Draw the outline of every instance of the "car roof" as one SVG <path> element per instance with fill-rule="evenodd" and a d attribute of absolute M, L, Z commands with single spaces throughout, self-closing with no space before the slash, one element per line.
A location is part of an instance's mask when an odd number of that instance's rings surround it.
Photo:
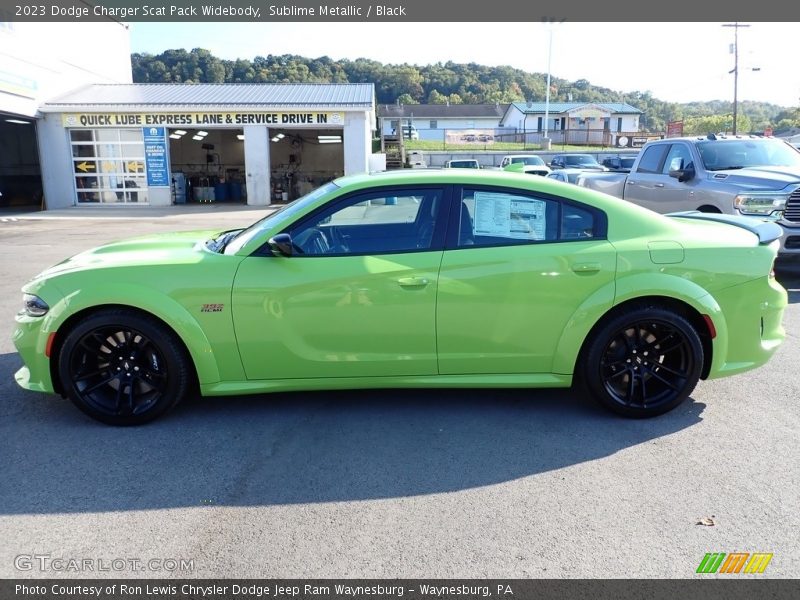
<path fill-rule="evenodd" d="M 670 142 L 677 141 L 688 141 L 692 142 L 703 141 L 725 142 L 736 141 L 750 140 L 750 141 L 779 139 L 777 138 L 767 137 L 752 135 L 718 135 L 711 134 L 704 136 L 688 136 L 669 138 L 664 138 Z"/>
<path fill-rule="evenodd" d="M 556 182 L 545 177 L 533 177 L 521 172 L 511 172 L 503 170 L 479 169 L 405 169 L 349 175 L 333 181 L 339 186 L 351 190 L 365 189 L 376 186 L 391 185 L 426 185 L 449 184 L 480 185 L 517 188 L 524 190 L 563 196 L 563 189 Z M 580 201 L 580 196 L 586 196 L 585 201 L 598 207 L 619 210 L 618 204 L 636 206 L 619 199 L 584 188 L 577 188 L 570 194 Z"/>

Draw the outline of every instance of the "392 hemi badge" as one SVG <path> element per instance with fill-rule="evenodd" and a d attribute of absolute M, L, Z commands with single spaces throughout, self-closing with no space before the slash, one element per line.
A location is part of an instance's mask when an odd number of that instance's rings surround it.
<path fill-rule="evenodd" d="M 208 313 L 218 312 L 222 312 L 224 308 L 224 304 L 216 303 L 210 304 L 203 304 L 201 307 L 201 312 Z"/>

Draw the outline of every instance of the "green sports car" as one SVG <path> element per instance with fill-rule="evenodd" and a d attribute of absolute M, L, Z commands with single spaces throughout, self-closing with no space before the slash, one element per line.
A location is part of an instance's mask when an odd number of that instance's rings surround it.
<path fill-rule="evenodd" d="M 605 406 L 628 417 L 652 417 L 674 408 L 689 396 L 699 379 L 736 374 L 765 364 L 785 337 L 781 321 L 788 297 L 771 272 L 781 230 L 775 223 L 719 214 L 685 213 L 665 216 L 587 189 L 522 174 L 451 169 L 348 176 L 325 185 L 245 229 L 149 236 L 112 243 L 77 255 L 41 273 L 23 287 L 24 309 L 17 315 L 14 342 L 25 363 L 15 376 L 24 389 L 66 395 L 85 413 L 108 424 L 139 424 L 159 416 L 191 392 L 212 396 L 275 391 L 404 387 L 565 387 L 578 383 Z"/>

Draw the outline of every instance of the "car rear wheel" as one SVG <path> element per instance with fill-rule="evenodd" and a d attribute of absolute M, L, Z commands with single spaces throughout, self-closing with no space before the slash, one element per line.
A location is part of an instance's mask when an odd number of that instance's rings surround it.
<path fill-rule="evenodd" d="M 102 422 L 115 425 L 133 425 L 142 424 L 158 417 L 182 399 L 190 385 L 189 361 L 182 345 L 175 334 L 157 320 L 129 310 L 115 309 L 95 313 L 80 321 L 67 335 L 59 355 L 59 375 L 66 394 L 78 408 L 88 415 Z"/>
<path fill-rule="evenodd" d="M 584 355 L 582 376 L 589 392 L 602 404 L 613 411 L 628 417 L 642 418 L 660 415 L 678 406 L 691 394 L 699 379 L 703 363 L 703 352 L 701 340 L 691 323 L 678 313 L 659 307 L 640 307 L 613 316 L 600 326 L 591 339 Z"/>

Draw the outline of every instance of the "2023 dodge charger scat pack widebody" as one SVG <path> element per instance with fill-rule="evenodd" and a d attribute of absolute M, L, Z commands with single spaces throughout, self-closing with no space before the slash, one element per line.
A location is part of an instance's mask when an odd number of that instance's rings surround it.
<path fill-rule="evenodd" d="M 765 364 L 783 339 L 782 316 L 788 296 L 771 274 L 781 228 L 773 223 L 743 217 L 695 213 L 665 216 L 595 191 L 521 174 L 451 169 L 348 176 L 329 183 L 242 230 L 156 235 L 112 243 L 77 255 L 41 273 L 23 287 L 24 309 L 18 314 L 14 342 L 26 365 L 15 376 L 22 388 L 67 396 L 86 414 L 110 424 L 137 424 L 156 418 L 191 392 L 214 396 L 275 391 L 405 387 L 422 388 L 567 387 L 576 383 L 611 410 L 632 417 L 657 416 L 688 398 L 699 379 L 736 374 Z"/>

